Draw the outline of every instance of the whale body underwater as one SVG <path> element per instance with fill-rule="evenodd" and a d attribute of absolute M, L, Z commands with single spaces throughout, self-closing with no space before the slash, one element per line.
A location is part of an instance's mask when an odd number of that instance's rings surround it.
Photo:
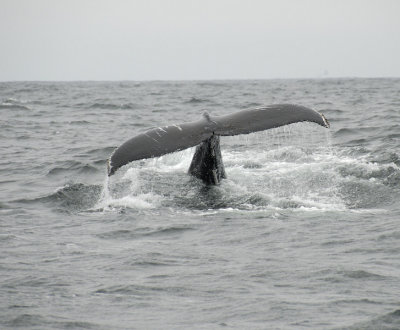
<path fill-rule="evenodd" d="M 121 167 L 131 162 L 138 160 L 157 157 L 174 152 L 197 146 L 189 168 L 188 173 L 200 179 L 206 184 L 212 185 L 219 184 L 222 179 L 226 178 L 220 147 L 220 136 L 231 136 L 243 134 L 248 134 L 299 122 L 313 122 L 329 129 L 329 124 L 326 118 L 320 113 L 312 109 L 303 106 L 290 104 L 277 104 L 257 108 L 244 110 L 222 116 L 210 116 L 206 111 L 200 120 L 192 122 L 149 129 L 125 142 L 114 151 L 108 161 L 108 176 L 112 175 Z"/>

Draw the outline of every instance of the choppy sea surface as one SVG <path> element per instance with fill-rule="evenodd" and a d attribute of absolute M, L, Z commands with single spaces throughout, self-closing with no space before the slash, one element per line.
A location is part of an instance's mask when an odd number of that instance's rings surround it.
<path fill-rule="evenodd" d="M 400 329 L 400 79 L 322 79 L 307 80 L 136 82 L 1 82 L 0 90 L 0 329 L 63 329 Z M 106 174 L 106 160 L 118 145 L 149 127 L 197 120 L 206 109 L 212 116 L 275 103 L 292 103 L 307 106 L 323 113 L 332 124 L 329 130 L 310 123 L 295 124 L 255 134 L 221 138 L 222 153 L 228 178 L 219 186 L 208 187 L 186 174 L 194 149 L 129 164 L 108 180 Z"/>

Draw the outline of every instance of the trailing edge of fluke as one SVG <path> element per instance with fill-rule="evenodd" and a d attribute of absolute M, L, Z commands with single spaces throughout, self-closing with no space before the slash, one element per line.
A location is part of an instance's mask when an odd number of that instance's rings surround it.
<path fill-rule="evenodd" d="M 197 146 L 189 171 L 193 175 L 200 178 L 207 183 L 218 183 L 220 179 L 225 177 L 222 161 L 220 155 L 219 136 L 229 136 L 252 133 L 304 121 L 313 122 L 328 128 L 329 124 L 323 115 L 307 107 L 289 104 L 278 104 L 253 109 L 243 110 L 232 114 L 221 116 L 210 116 L 206 111 L 200 120 L 181 124 L 154 128 L 148 130 L 128 140 L 115 150 L 108 161 L 108 176 L 112 175 L 121 167 L 133 161 L 142 159 L 151 158 Z M 197 167 L 198 174 L 190 170 Z M 204 171 L 210 172 L 206 176 Z M 220 178 L 215 175 L 221 173 Z M 201 151 L 203 156 L 198 156 Z"/>

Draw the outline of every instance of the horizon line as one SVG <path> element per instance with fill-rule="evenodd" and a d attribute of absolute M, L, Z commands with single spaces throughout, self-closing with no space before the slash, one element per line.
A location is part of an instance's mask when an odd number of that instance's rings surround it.
<path fill-rule="evenodd" d="M 42 79 L 22 80 L 18 79 L 12 80 L 0 80 L 0 83 L 25 82 L 90 82 L 192 82 L 215 81 L 256 81 L 279 80 L 319 80 L 342 79 L 399 79 L 400 76 L 323 76 L 319 77 L 301 77 L 279 78 L 221 78 L 199 79 L 132 79 L 76 79 L 48 80 Z"/>

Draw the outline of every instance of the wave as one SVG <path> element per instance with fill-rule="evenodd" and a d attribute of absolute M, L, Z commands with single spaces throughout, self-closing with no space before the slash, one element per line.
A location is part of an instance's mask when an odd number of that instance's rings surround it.
<path fill-rule="evenodd" d="M 209 100 L 205 99 L 203 99 L 195 97 L 191 97 L 190 99 L 184 102 L 185 103 L 189 104 L 204 103 L 209 102 Z"/>
<path fill-rule="evenodd" d="M 67 184 L 49 195 L 42 197 L 31 199 L 21 199 L 14 202 L 25 204 L 34 204 L 38 203 L 46 205 L 55 210 L 65 213 L 74 213 L 88 210 L 95 206 L 98 201 L 102 191 L 102 185 L 86 185 L 82 183 L 76 183 L 74 184 Z"/>
<path fill-rule="evenodd" d="M 385 279 L 385 277 L 374 273 L 362 270 L 356 270 L 354 271 L 347 271 L 342 273 L 342 275 L 349 278 L 359 280 L 357 279 L 364 280 L 362 279 L 375 280 L 380 280 Z"/>
<path fill-rule="evenodd" d="M 109 103 L 96 103 L 89 105 L 88 108 L 93 109 L 103 109 L 107 110 L 122 109 L 136 109 L 139 107 L 135 104 L 131 103 L 123 103 L 119 104 Z"/>
<path fill-rule="evenodd" d="M 104 148 L 99 148 L 93 149 L 86 151 L 86 154 L 89 155 L 94 155 L 99 156 L 108 155 L 108 156 L 114 151 L 115 147 L 102 147 Z"/>
<path fill-rule="evenodd" d="M 52 167 L 52 168 L 48 171 L 47 176 L 63 175 L 71 175 L 72 173 L 77 174 L 93 174 L 99 171 L 97 167 L 93 165 L 76 161 L 70 161 L 56 162 L 57 166 Z M 100 161 L 100 163 L 105 165 L 106 161 L 105 159 Z"/>
<path fill-rule="evenodd" d="M 371 127 L 355 128 L 342 128 L 335 132 L 335 136 L 349 135 L 354 134 L 360 135 L 361 134 L 372 134 L 380 131 L 382 128 L 378 126 L 369 126 Z"/>
<path fill-rule="evenodd" d="M 10 110 L 32 110 L 26 105 L 23 104 L 27 103 L 13 98 L 10 98 L 5 100 L 1 103 L 0 104 L 0 111 L 1 109 Z"/>
<path fill-rule="evenodd" d="M 171 237 L 169 236 L 179 235 L 185 232 L 195 229 L 190 226 L 186 225 L 176 226 L 178 225 L 171 225 L 173 226 L 157 227 L 158 228 L 144 227 L 138 228 L 134 230 L 115 230 L 103 233 L 96 235 L 100 238 L 105 239 L 130 240 L 142 237 L 157 237 L 166 236 Z"/>
<path fill-rule="evenodd" d="M 343 178 L 347 178 L 350 177 L 359 180 L 353 180 L 359 182 L 364 181 L 374 182 L 378 181 L 384 185 L 395 186 L 399 183 L 400 179 L 400 168 L 395 162 L 386 164 L 370 161 L 364 162 L 355 162 L 352 167 L 347 164 L 343 164 L 338 166 L 338 170 Z"/>
<path fill-rule="evenodd" d="M 46 177 L 50 178 L 63 175 L 69 177 L 73 177 L 81 175 L 94 175 L 100 173 L 105 173 L 107 160 L 115 149 L 115 147 L 107 147 L 92 149 L 88 149 L 84 147 L 71 147 L 66 150 L 66 154 L 76 155 L 74 156 L 78 159 L 65 160 L 61 160 L 51 163 L 50 167 L 47 171 Z"/>
<path fill-rule="evenodd" d="M 43 316 L 38 314 L 21 313 L 14 317 L 9 320 L 3 318 L 2 324 L 8 327 L 13 328 L 44 328 L 75 329 L 99 329 L 104 328 L 97 324 L 78 320 L 74 321 L 63 321 L 55 320 L 51 318 L 47 318 Z M 31 306 L 15 305 L 10 307 L 12 309 L 23 309 Z"/>
<path fill-rule="evenodd" d="M 160 286 L 142 285 L 131 284 L 127 285 L 119 285 L 107 287 L 99 289 L 94 292 L 96 294 L 113 294 L 126 295 L 143 296 L 154 295 L 154 292 L 179 292 L 185 289 L 180 286 Z"/>
<path fill-rule="evenodd" d="M 32 110 L 29 107 L 21 105 L 13 104 L 2 103 L 1 105 L 0 103 L 0 110 L 4 109 L 9 110 Z"/>
<path fill-rule="evenodd" d="M 74 121 L 70 121 L 69 124 L 73 125 L 84 126 L 88 126 L 86 125 L 90 124 L 90 122 L 86 120 L 72 120 Z"/>
<path fill-rule="evenodd" d="M 209 87 L 213 88 L 218 87 L 226 87 L 231 85 L 232 81 L 227 82 L 227 81 L 220 80 L 216 80 L 214 81 L 199 81 L 195 82 L 196 85 L 200 87 Z"/>
<path fill-rule="evenodd" d="M 336 328 L 337 330 L 342 329 L 346 329 L 350 330 L 354 329 L 363 329 L 367 330 L 384 329 L 400 329 L 400 309 L 398 309 L 381 316 L 365 322 L 360 322 L 348 327 L 342 328 Z"/>

